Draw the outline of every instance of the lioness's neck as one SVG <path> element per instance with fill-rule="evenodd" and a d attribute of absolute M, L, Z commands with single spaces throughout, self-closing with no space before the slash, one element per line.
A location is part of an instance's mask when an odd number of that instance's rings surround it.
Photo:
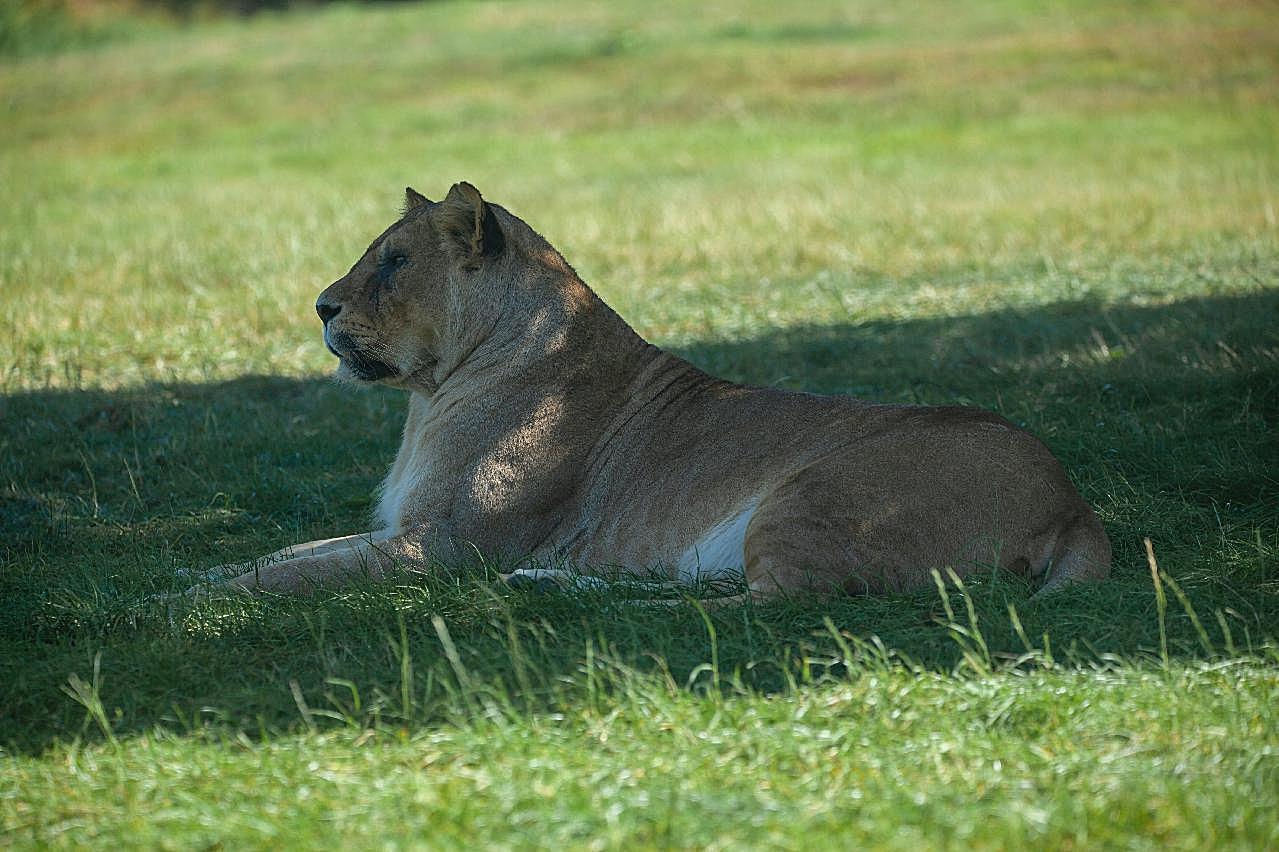
<path fill-rule="evenodd" d="M 521 387 L 523 399 L 561 392 L 571 386 L 579 391 L 589 386 L 602 404 L 609 391 L 622 392 L 656 357 L 670 357 L 643 339 L 566 265 L 561 269 L 551 268 L 513 283 L 503 298 L 504 310 L 485 319 L 461 321 L 449 336 L 452 341 L 433 364 L 427 381 L 418 382 L 413 389 L 430 401 L 442 396 L 454 402 L 463 397 L 484 395 L 500 385 L 508 405 L 518 404 L 510 395 L 510 387 Z"/>

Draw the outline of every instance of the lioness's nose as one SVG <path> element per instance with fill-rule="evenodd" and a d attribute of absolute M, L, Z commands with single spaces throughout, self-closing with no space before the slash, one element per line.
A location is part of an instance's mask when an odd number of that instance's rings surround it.
<path fill-rule="evenodd" d="M 317 302 L 316 307 L 317 312 L 323 323 L 326 323 L 338 314 L 341 309 L 341 305 L 336 305 L 324 302 Z"/>

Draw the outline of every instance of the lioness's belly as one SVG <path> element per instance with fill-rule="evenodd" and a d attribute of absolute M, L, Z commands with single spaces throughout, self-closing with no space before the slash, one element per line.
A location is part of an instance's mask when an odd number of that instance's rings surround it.
<path fill-rule="evenodd" d="M 681 554 L 676 565 L 677 578 L 680 582 L 691 583 L 699 581 L 739 578 L 743 576 L 745 559 L 744 550 L 746 531 L 759 503 L 759 498 L 752 498 L 742 508 L 709 529 Z"/>

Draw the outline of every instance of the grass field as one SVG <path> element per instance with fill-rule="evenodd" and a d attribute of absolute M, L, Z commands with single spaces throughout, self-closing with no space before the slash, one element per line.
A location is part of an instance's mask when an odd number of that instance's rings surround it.
<path fill-rule="evenodd" d="M 1275 848 L 1279 841 L 1279 36 L 1272 2 L 712 3 L 541 4 L 522 1 L 346 6 L 173 28 L 150 21 L 84 47 L 0 59 L 0 844 L 35 846 L 678 847 Z M 404 398 L 334 385 L 311 304 L 396 214 L 406 183 L 435 198 L 463 178 L 537 227 L 643 335 L 732 380 L 897 401 L 980 404 L 1025 425 L 1051 446 L 1104 521 L 1117 551 L 1112 581 L 1036 601 L 1017 579 L 983 573 L 961 588 L 886 599 L 796 600 L 712 612 L 634 610 L 609 594 L 515 595 L 491 585 L 492 565 L 443 565 L 431 580 L 290 598 L 159 604 L 152 597 L 184 587 L 175 570 L 252 557 L 293 541 L 366 529 L 372 491 L 395 451 Z M 1161 572 L 1155 584 L 1142 542 L 1148 536 Z"/>

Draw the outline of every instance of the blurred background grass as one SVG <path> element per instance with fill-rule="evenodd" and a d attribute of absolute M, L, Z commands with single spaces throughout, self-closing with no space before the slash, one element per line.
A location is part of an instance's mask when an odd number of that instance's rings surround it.
<path fill-rule="evenodd" d="M 304 14 L 233 17 L 134 32 L 123 41 L 2 66 L 6 139 L 0 156 L 1 250 L 12 334 L 0 347 L 12 386 L 236 375 L 245 371 L 309 373 L 326 365 L 305 309 L 314 290 L 337 277 L 394 209 L 396 188 L 409 182 L 431 195 L 466 177 L 497 201 L 527 215 L 640 330 L 666 343 L 735 335 L 790 322 L 914 315 L 1072 299 L 1157 299 L 1251 287 L 1273 273 L 1276 38 L 1266 4 L 1001 3 L 955 8 L 948 3 L 664 6 L 661 2 L 564 5 L 452 3 L 329 6 Z"/>

